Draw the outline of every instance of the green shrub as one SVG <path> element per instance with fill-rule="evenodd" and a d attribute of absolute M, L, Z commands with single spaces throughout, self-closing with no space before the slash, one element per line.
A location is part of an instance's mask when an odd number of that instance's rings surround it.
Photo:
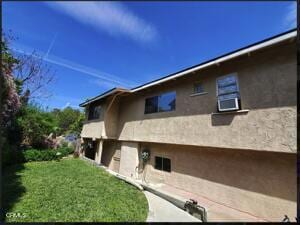
<path fill-rule="evenodd" d="M 26 162 L 33 161 L 44 161 L 59 160 L 61 157 L 57 152 L 56 150 L 50 150 L 52 149 L 44 150 L 31 149 L 24 151 L 24 155 L 25 159 Z"/>
<path fill-rule="evenodd" d="M 47 148 L 48 143 L 45 143 L 45 136 L 47 136 L 51 133 L 55 132 L 57 126 L 57 122 L 54 115 L 44 110 L 40 107 L 36 105 L 33 104 L 22 107 L 20 111 L 17 119 L 17 123 L 20 127 L 22 135 L 24 140 L 27 140 L 29 145 L 38 148 Z"/>
<path fill-rule="evenodd" d="M 69 147 L 61 147 L 56 150 L 56 151 L 60 152 L 64 155 L 62 156 L 66 156 L 73 153 L 74 151 L 74 149 Z"/>
<path fill-rule="evenodd" d="M 62 148 L 54 149 L 41 150 L 35 149 L 29 149 L 25 151 L 24 152 L 25 161 L 27 162 L 30 161 L 45 161 L 58 160 L 62 158 L 63 157 L 67 156 L 73 152 L 73 149 L 66 147 L 60 147 Z"/>
<path fill-rule="evenodd" d="M 58 160 L 73 153 L 75 151 L 71 148 L 67 147 L 63 147 L 56 149 L 48 149 L 44 150 L 34 149 L 28 149 L 24 151 L 19 150 L 15 150 L 10 146 L 6 144 L 3 149 L 2 154 L 2 165 L 5 167 L 9 165 L 26 162 L 35 161 L 45 161 Z"/>

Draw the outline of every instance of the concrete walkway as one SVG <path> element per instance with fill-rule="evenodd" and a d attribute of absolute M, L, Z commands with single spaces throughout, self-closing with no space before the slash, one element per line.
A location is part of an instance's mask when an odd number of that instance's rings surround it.
<path fill-rule="evenodd" d="M 162 192 L 167 193 L 172 193 L 173 196 L 177 196 L 182 198 L 185 199 L 193 199 L 197 200 L 199 205 L 206 208 L 208 217 L 208 222 L 221 222 L 219 221 L 226 222 L 269 222 L 267 220 L 243 211 L 228 206 L 219 202 L 214 201 L 204 196 L 197 195 L 174 187 L 169 185 L 162 185 L 161 187 L 157 188 L 156 189 Z"/>
<path fill-rule="evenodd" d="M 143 191 L 148 201 L 149 207 L 149 211 L 148 215 L 147 222 L 201 222 L 201 221 L 184 211 L 180 209 L 171 203 L 158 196 L 151 193 L 147 191 Z"/>

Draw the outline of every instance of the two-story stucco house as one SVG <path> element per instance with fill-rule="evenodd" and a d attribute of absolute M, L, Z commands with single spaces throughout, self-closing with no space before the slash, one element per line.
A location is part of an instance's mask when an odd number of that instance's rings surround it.
<path fill-rule="evenodd" d="M 268 221 L 281 221 L 286 214 L 291 220 L 296 217 L 297 182 L 296 165 L 296 88 L 297 75 L 296 44 L 297 30 L 292 30 L 192 67 L 153 81 L 132 89 L 115 88 L 86 101 L 79 105 L 86 108 L 87 118 L 82 130 L 83 155 L 125 176 L 148 183 L 166 185 L 199 195 L 230 208 L 238 210 Z M 143 160 L 142 155 L 143 151 L 151 154 L 149 160 Z"/>

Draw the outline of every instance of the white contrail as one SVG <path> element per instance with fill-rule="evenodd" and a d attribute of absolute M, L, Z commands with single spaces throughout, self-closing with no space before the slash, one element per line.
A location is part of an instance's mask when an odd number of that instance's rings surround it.
<path fill-rule="evenodd" d="M 57 36 L 57 33 L 56 33 L 50 44 L 46 54 L 45 53 L 45 58 L 47 58 L 49 53 L 53 46 Z"/>

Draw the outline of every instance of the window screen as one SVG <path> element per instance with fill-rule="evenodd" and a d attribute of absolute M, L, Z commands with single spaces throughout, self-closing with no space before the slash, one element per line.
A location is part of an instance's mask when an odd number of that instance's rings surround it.
<path fill-rule="evenodd" d="M 156 156 L 155 159 L 155 169 L 164 171 L 171 172 L 171 160 L 168 158 L 160 157 Z"/>

